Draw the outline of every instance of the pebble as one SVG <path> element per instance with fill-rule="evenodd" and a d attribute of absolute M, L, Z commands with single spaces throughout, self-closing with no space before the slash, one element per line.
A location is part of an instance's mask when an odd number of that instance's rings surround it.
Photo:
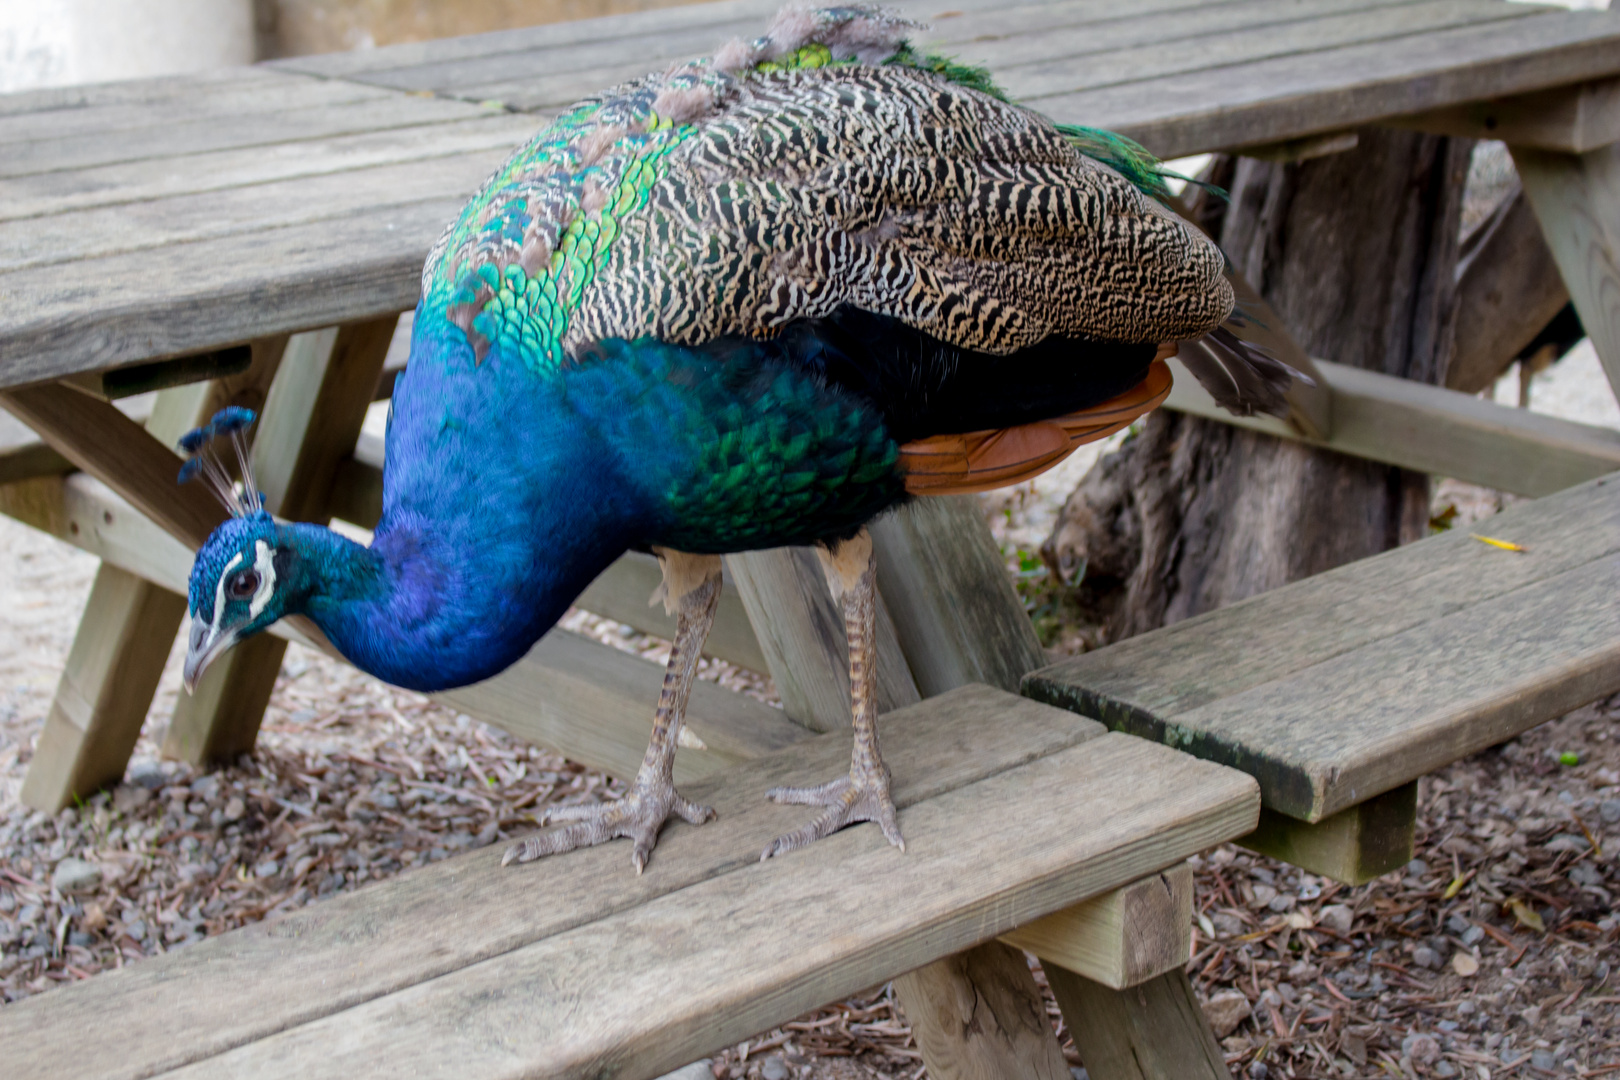
<path fill-rule="evenodd" d="M 1245 925 L 1241 919 L 1234 915 L 1224 912 L 1218 912 L 1212 917 L 1211 921 L 1217 933 L 1226 937 L 1238 936 L 1245 932 Z"/>
<path fill-rule="evenodd" d="M 262 879 L 272 877 L 277 873 L 279 866 L 275 860 L 271 859 L 260 862 L 254 868 L 254 872 L 255 876 Z"/>
<path fill-rule="evenodd" d="M 764 1059 L 761 1065 L 760 1073 L 762 1080 L 787 1080 L 790 1075 L 790 1071 L 784 1060 L 780 1056 L 773 1054 Z"/>
<path fill-rule="evenodd" d="M 1268 1076 L 1269 1070 L 1266 1064 L 1259 1061 L 1255 1061 L 1249 1066 L 1248 1075 L 1252 1080 L 1264 1080 Z"/>
<path fill-rule="evenodd" d="M 1089 1073 L 1085 1068 L 1078 1066 L 1070 1066 L 1070 1080 L 1090 1080 Z"/>
<path fill-rule="evenodd" d="M 1419 967 L 1431 970 L 1439 967 L 1441 961 L 1437 951 L 1427 946 L 1420 946 L 1412 953 L 1413 961 Z"/>
<path fill-rule="evenodd" d="M 1620 799 L 1606 799 L 1599 805 L 1599 814 L 1602 821 L 1606 824 L 1615 824 L 1620 823 Z"/>
<path fill-rule="evenodd" d="M 1457 1069 L 1448 1061 L 1442 1060 L 1434 1066 L 1434 1075 L 1445 1080 L 1457 1076 Z"/>
<path fill-rule="evenodd" d="M 664 1075 L 658 1080 L 713 1080 L 714 1076 L 710 1059 L 703 1059 Z"/>
<path fill-rule="evenodd" d="M 1224 1038 L 1231 1034 L 1242 1022 L 1252 1014 L 1252 1007 L 1248 999 L 1242 992 L 1235 990 L 1223 990 L 1211 996 L 1204 1007 L 1204 1011 L 1217 1038 Z"/>
<path fill-rule="evenodd" d="M 1456 1010 L 1459 1016 L 1469 1016 L 1474 1014 L 1477 1010 L 1475 1004 L 1471 1001 L 1464 1000 L 1458 1004 Z"/>
<path fill-rule="evenodd" d="M 78 858 L 63 858 L 56 866 L 52 874 L 51 881 L 53 888 L 64 894 L 91 889 L 102 883 L 103 873 L 99 867 Z"/>
<path fill-rule="evenodd" d="M 1409 1059 L 1415 1064 L 1423 1066 L 1431 1066 L 1441 1058 L 1441 1048 L 1438 1040 L 1433 1035 L 1413 1033 L 1402 1041 L 1402 1056 Z"/>
<path fill-rule="evenodd" d="M 1537 1049 L 1532 1052 L 1531 1059 L 1531 1067 L 1542 1070 L 1553 1070 L 1556 1066 L 1555 1056 L 1551 1050 L 1543 1049 Z"/>
<path fill-rule="evenodd" d="M 161 765 L 154 761 L 133 762 L 126 771 L 126 783 L 151 791 L 161 788 L 168 780 Z"/>
<path fill-rule="evenodd" d="M 1429 866 L 1427 862 L 1420 858 L 1415 858 L 1410 860 L 1406 867 L 1406 871 L 1410 876 L 1421 878 L 1429 872 Z"/>
<path fill-rule="evenodd" d="M 1339 933 L 1349 933 L 1353 925 L 1354 917 L 1351 907 L 1341 904 L 1324 906 L 1318 914 L 1318 924 Z"/>
<path fill-rule="evenodd" d="M 1472 946 L 1476 944 L 1484 937 L 1484 930 L 1478 926 L 1471 926 L 1461 934 L 1461 940 L 1467 945 Z"/>

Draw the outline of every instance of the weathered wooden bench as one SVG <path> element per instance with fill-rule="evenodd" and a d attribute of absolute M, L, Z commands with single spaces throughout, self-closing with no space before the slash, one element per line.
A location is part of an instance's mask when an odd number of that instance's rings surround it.
<path fill-rule="evenodd" d="M 1430 538 L 1034 672 L 1024 680 L 1024 693 L 1102 720 L 1108 726 L 1242 769 L 1259 779 L 1265 807 L 1258 830 L 1242 844 L 1353 884 L 1399 867 L 1411 857 L 1417 777 L 1620 689 L 1620 476 L 1607 476 L 1510 509 L 1477 526 L 1492 538 L 1519 545 L 1523 551 L 1502 550 L 1459 530 Z"/>
<path fill-rule="evenodd" d="M 856 827 L 792 856 L 760 863 L 757 852 L 793 820 L 792 810 L 765 801 L 765 789 L 818 776 L 848 755 L 843 736 L 822 736 L 692 785 L 691 795 L 716 805 L 719 819 L 701 828 L 671 825 L 644 875 L 632 873 L 622 844 L 583 850 L 529 866 L 501 869 L 498 848 L 471 853 L 0 1010 L 0 1055 L 7 1080 L 236 1077 L 601 1077 L 644 1080 L 850 993 L 1021 927 L 1043 945 L 1049 975 L 1081 1044 L 1098 1019 L 1078 1007 L 1064 962 L 1097 977 L 1141 978 L 1185 965 L 1191 894 L 1183 870 L 1173 884 L 1153 877 L 1145 909 L 1111 920 L 1077 903 L 1173 867 L 1188 855 L 1253 829 L 1260 797 L 1251 777 L 1001 691 L 972 685 L 890 714 L 881 721 L 909 846 L 901 855 L 874 828 Z M 1005 1010 L 998 1035 L 1046 1047 L 1023 1022 L 1045 1026 L 1044 1014 Z M 1054 1080 L 1068 1072 L 1059 1055 L 1038 1073 Z M 84 1037 L 106 1023 L 117 1023 L 117 1038 Z"/>

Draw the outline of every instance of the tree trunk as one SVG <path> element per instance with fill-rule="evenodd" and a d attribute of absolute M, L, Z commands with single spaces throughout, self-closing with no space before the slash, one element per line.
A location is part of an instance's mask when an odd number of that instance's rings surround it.
<path fill-rule="evenodd" d="M 1139 435 L 1094 468 L 1070 498 L 1042 552 L 1058 574 L 1087 576 L 1078 600 L 1103 626 L 1103 640 L 1120 640 L 1423 536 L 1429 514 L 1426 476 L 1162 410 L 1150 415 Z M 1211 167 L 1212 180 L 1230 191 L 1230 203 L 1202 196 L 1192 211 L 1312 355 L 1427 383 L 1442 384 L 1453 341 L 1458 227 L 1471 141 L 1388 130 L 1368 130 L 1351 151 L 1292 165 L 1219 157 Z"/>

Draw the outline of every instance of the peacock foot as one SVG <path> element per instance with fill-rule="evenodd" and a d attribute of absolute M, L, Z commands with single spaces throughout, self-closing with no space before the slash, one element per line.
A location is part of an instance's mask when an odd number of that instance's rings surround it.
<path fill-rule="evenodd" d="M 531 836 L 509 847 L 502 859 L 502 866 L 515 862 L 522 863 L 623 837 L 633 840 L 632 861 L 638 875 L 643 871 L 663 824 L 673 815 L 697 826 L 716 817 L 713 808 L 694 803 L 681 796 L 668 781 L 643 785 L 639 782 L 620 799 L 610 803 L 548 808 L 541 817 L 541 825 L 568 823 L 564 827 Z"/>
<path fill-rule="evenodd" d="M 880 767 L 877 771 L 850 774 L 814 787 L 780 787 L 769 790 L 766 797 L 776 803 L 820 806 L 826 809 L 806 826 L 778 838 L 761 853 L 761 861 L 802 848 L 851 824 L 862 822 L 877 823 L 887 840 L 903 852 L 905 844 L 898 825 L 896 809 L 890 797 L 887 770 Z"/>

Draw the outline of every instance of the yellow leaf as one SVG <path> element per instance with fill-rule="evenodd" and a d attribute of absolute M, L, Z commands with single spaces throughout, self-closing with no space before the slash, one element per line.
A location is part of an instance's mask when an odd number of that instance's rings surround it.
<path fill-rule="evenodd" d="M 1447 901 L 1453 899 L 1467 882 L 1471 875 L 1463 874 L 1455 877 L 1449 884 L 1443 894 L 1442 900 Z"/>
<path fill-rule="evenodd" d="M 1512 912 L 1518 924 L 1540 933 L 1545 933 L 1545 925 L 1539 914 L 1535 910 L 1518 898 L 1508 900 L 1507 905 Z"/>
<path fill-rule="evenodd" d="M 1470 533 L 1471 537 L 1490 546 L 1506 551 L 1518 553 L 1526 553 L 1528 549 L 1516 543 Z"/>
<path fill-rule="evenodd" d="M 1479 961 L 1470 953 L 1459 950 L 1452 955 L 1451 962 L 1452 969 L 1458 976 L 1466 978 L 1477 974 L 1480 966 Z"/>

